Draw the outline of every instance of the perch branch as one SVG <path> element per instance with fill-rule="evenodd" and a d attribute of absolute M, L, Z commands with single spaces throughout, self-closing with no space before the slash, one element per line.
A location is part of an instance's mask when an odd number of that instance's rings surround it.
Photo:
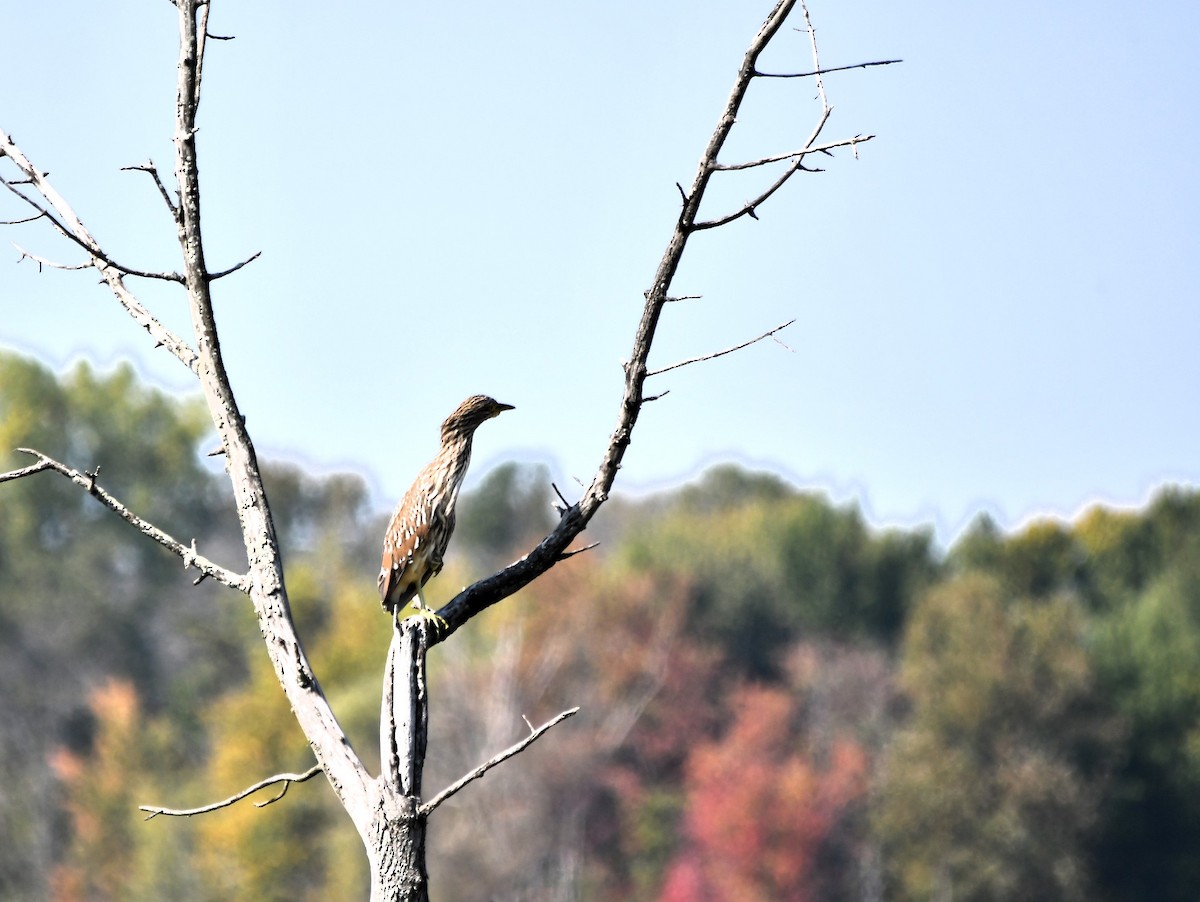
<path fill-rule="evenodd" d="M 796 319 L 792 319 L 769 330 L 754 338 L 723 350 L 687 359 L 659 369 L 647 372 L 647 377 L 656 376 L 666 372 L 696 363 L 714 359 L 740 350 L 774 335 L 793 324 Z"/>
<path fill-rule="evenodd" d="M 195 545 L 185 545 L 160 529 L 132 512 L 119 501 L 97 484 L 98 470 L 91 473 L 78 471 L 34 449 L 18 448 L 23 453 L 30 454 L 38 459 L 37 463 L 21 469 L 0 474 L 0 483 L 51 469 L 59 473 L 81 487 L 101 503 L 143 534 L 183 559 L 185 567 L 190 566 L 228 586 L 244 593 L 249 592 L 248 578 L 223 568 L 195 552 Z"/>
<path fill-rule="evenodd" d="M 531 733 L 519 742 L 490 759 L 443 790 L 418 808 L 417 813 L 419 817 L 427 817 L 439 806 L 471 782 L 481 777 L 490 769 L 521 752 L 549 730 L 567 718 L 577 713 L 580 709 L 576 707 L 562 712 L 550 721 L 535 729 L 531 729 Z"/>
<path fill-rule="evenodd" d="M 273 797 L 265 801 L 254 803 L 256 807 L 262 808 L 281 799 L 291 784 L 305 782 L 323 771 L 321 766 L 316 764 L 302 774 L 289 773 L 279 774 L 261 781 L 222 801 L 191 809 L 172 809 L 155 806 L 139 806 L 139 810 L 149 813 L 145 821 L 160 815 L 182 817 L 189 817 L 218 810 L 232 805 L 244 798 L 268 786 L 278 783 L 284 783 L 283 788 Z"/>

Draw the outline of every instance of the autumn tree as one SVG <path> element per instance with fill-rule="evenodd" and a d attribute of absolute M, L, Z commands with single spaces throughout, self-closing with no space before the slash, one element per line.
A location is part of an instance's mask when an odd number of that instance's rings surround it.
<path fill-rule="evenodd" d="M 644 405 L 662 395 L 647 393 L 647 381 L 681 366 L 727 353 L 722 350 L 651 371 L 647 361 L 664 308 L 673 301 L 674 278 L 691 236 L 757 213 L 812 155 L 863 144 L 870 135 L 824 142 L 821 136 L 832 110 L 827 101 L 811 23 L 804 17 L 812 48 L 812 71 L 768 74 L 758 68 L 758 58 L 787 22 L 796 0 L 779 0 L 753 39 L 690 185 L 679 187 L 681 204 L 664 252 L 647 289 L 628 360 L 614 429 L 592 479 L 574 503 L 561 496 L 558 521 L 522 558 L 460 592 L 438 612 L 444 628 L 434 632 L 420 618 L 396 624 L 384 667 L 378 774 L 356 752 L 332 706 L 298 634 L 284 570 L 279 531 L 255 448 L 224 362 L 213 302 L 223 280 L 254 260 L 253 256 L 219 270 L 209 265 L 201 219 L 199 107 L 207 46 L 218 37 L 207 29 L 213 7 L 209 0 L 175 0 L 180 32 L 174 127 L 173 193 L 154 164 L 136 165 L 163 201 L 176 228 L 180 253 L 179 271 L 138 270 L 112 254 L 90 232 L 41 167 L 33 163 L 7 133 L 0 132 L 1 183 L 27 212 L 21 222 L 46 224 L 84 254 L 84 263 L 64 269 L 93 269 L 148 338 L 196 376 L 226 467 L 248 566 L 219 564 L 218 550 L 179 539 L 155 518 L 149 499 L 121 494 L 119 486 L 102 478 L 95 445 L 86 442 L 55 451 L 25 446 L 32 462 L 0 476 L 3 483 L 52 472 L 65 479 L 177 557 L 202 581 L 209 580 L 244 594 L 251 603 L 274 675 L 316 760 L 310 772 L 322 772 L 366 848 L 373 899 L 422 899 L 428 896 L 425 850 L 426 824 L 436 808 L 490 766 L 523 749 L 570 710 L 434 796 L 424 791 L 423 770 L 428 731 L 427 650 L 453 635 L 473 617 L 532 582 L 570 554 L 569 547 L 608 498 Z M 781 76 L 814 78 L 820 103 L 815 128 L 792 148 L 754 160 L 728 163 L 718 160 L 748 90 L 756 79 Z M 743 204 L 711 214 L 701 207 L 711 180 L 730 170 L 756 170 L 777 165 L 777 173 Z M 177 331 L 129 286 L 148 279 L 179 287 L 186 298 L 190 335 Z M 137 437 L 121 443 L 121 452 L 132 457 Z M 160 806 L 146 806 L 158 815 L 185 813 Z M 42 256 L 25 253 L 40 265 L 59 266 Z M 288 786 L 296 775 L 280 774 L 275 780 Z"/>

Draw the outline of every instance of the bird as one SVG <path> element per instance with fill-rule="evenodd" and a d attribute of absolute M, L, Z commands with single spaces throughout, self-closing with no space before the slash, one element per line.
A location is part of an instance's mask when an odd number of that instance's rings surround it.
<path fill-rule="evenodd" d="M 464 400 L 441 425 L 441 445 L 438 454 L 418 475 L 399 503 L 386 529 L 378 585 L 382 606 L 398 621 L 400 611 L 412 604 L 419 616 L 437 621 L 444 628 L 447 622 L 426 605 L 423 586 L 441 571 L 445 552 L 454 529 L 457 498 L 469 464 L 474 433 L 482 423 L 514 407 L 484 395 L 474 395 Z"/>

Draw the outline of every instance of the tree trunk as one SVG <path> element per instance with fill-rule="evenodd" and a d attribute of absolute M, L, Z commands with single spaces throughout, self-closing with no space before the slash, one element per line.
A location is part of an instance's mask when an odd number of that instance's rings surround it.
<path fill-rule="evenodd" d="M 380 730 L 381 774 L 377 783 L 371 822 L 365 841 L 372 870 L 371 902 L 428 902 L 428 875 L 425 862 L 426 816 L 419 814 L 422 772 L 426 752 L 428 723 L 428 701 L 426 677 L 427 621 L 410 617 L 395 624 L 386 662 L 381 707 Z"/>
<path fill-rule="evenodd" d="M 426 819 L 416 813 L 417 799 L 398 797 L 380 783 L 381 792 L 373 813 L 370 841 L 367 849 L 372 873 L 370 902 L 428 902 L 428 876 L 425 864 Z"/>

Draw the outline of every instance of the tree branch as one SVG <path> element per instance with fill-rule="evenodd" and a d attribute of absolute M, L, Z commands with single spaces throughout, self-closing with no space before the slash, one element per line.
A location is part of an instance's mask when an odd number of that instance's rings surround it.
<path fill-rule="evenodd" d="M 698 231 L 719 227 L 746 215 L 757 219 L 756 209 L 771 196 L 798 171 L 803 168 L 803 160 L 808 151 L 804 150 L 773 184 L 753 200 L 748 202 L 739 210 L 718 219 L 697 223 L 692 227 Z M 806 148 L 814 146 L 816 139 L 820 135 L 832 112 L 832 108 L 823 103 L 822 111 L 817 123 L 804 146 Z M 823 86 L 820 86 L 821 95 L 824 102 Z M 712 166 L 717 166 L 714 159 Z"/>
<path fill-rule="evenodd" d="M 182 253 L 190 317 L 199 354 L 196 371 L 213 422 L 227 455 L 227 469 L 233 489 L 249 565 L 250 595 L 270 660 L 293 712 L 331 786 L 369 848 L 379 789 L 354 751 L 322 691 L 295 630 L 287 594 L 281 552 L 253 444 L 237 404 L 224 364 L 212 303 L 212 280 L 206 266 L 201 220 L 201 199 L 197 140 L 197 118 L 209 8 L 207 0 L 173 0 L 178 11 L 180 34 L 174 143 L 176 152 L 175 172 L 179 190 L 178 237 Z"/>
<path fill-rule="evenodd" d="M 796 319 L 792 319 L 771 329 L 752 339 L 720 351 L 687 359 L 659 369 L 647 372 L 647 377 L 656 376 L 688 365 L 714 359 L 735 352 L 776 334 L 794 323 Z"/>
<path fill-rule="evenodd" d="M 149 813 L 145 821 L 160 815 L 182 817 L 189 817 L 218 810 L 227 807 L 268 786 L 283 782 L 283 788 L 277 795 L 263 802 L 256 802 L 255 806 L 261 808 L 273 803 L 282 798 L 291 784 L 305 782 L 323 771 L 320 764 L 316 764 L 302 774 L 284 773 L 263 780 L 230 797 L 219 802 L 191 809 L 172 809 L 155 806 L 139 806 L 139 810 Z"/>
<path fill-rule="evenodd" d="M 417 810 L 418 815 L 426 817 L 440 805 L 471 782 L 483 776 L 487 771 L 506 760 L 518 754 L 559 723 L 578 712 L 580 708 L 576 707 L 562 712 L 550 721 L 535 729 L 531 729 L 530 735 L 473 770 L 440 792 L 427 802 L 423 803 Z"/>
<path fill-rule="evenodd" d="M 85 238 L 63 223 L 47 209 L 15 187 L 15 183 L 0 177 L 0 182 L 12 193 L 38 212 L 39 218 L 46 218 L 57 231 L 87 252 L 91 260 L 86 264 L 70 268 L 110 267 L 126 275 L 182 283 L 183 279 L 182 274 L 171 272 L 159 272 L 139 270 L 119 263 L 106 254 L 89 235 Z M 30 170 L 29 183 L 46 197 L 44 176 L 36 170 Z"/>
<path fill-rule="evenodd" d="M 691 234 L 697 230 L 696 218 L 709 181 L 717 170 L 717 159 L 735 123 L 739 109 L 757 69 L 757 60 L 796 6 L 796 0 L 779 0 L 753 39 L 745 55 L 724 108 L 701 157 L 690 190 L 680 189 L 682 207 L 649 289 L 645 293 L 645 302 L 625 372 L 625 381 L 615 426 L 592 482 L 578 502 L 564 510 L 556 527 L 527 555 L 494 574 L 466 588 L 438 612 L 448 625 L 429 640 L 433 643 L 442 641 L 474 615 L 512 594 L 555 565 L 562 554 L 607 499 L 643 405 L 654 398 L 643 395 L 644 380 L 648 377 L 647 360 L 664 305 L 671 299 L 671 286 Z M 823 109 L 821 120 L 804 147 L 812 146 L 829 113 Z"/>
<path fill-rule="evenodd" d="M 198 355 L 189 345 L 152 315 L 125 286 L 122 271 L 97 257 L 93 262 L 107 284 L 127 312 L 155 341 L 155 347 L 164 347 L 192 371 L 196 371 Z M 75 242 L 86 248 L 96 246 L 96 242 L 69 205 L 36 167 L 29 160 L 6 133 L 0 130 L 0 157 L 8 157 L 26 177 L 26 182 L 34 187 L 59 215 L 61 223 L 37 204 L 32 204 L 40 213 L 34 219 L 46 217 L 61 231 L 65 227 Z M 32 202 L 8 180 L 0 178 L 6 187 L 27 202 Z"/>
<path fill-rule="evenodd" d="M 37 463 L 21 469 L 0 474 L 0 483 L 30 475 L 46 470 L 54 470 L 81 487 L 102 504 L 146 536 L 181 558 L 185 568 L 194 567 L 205 577 L 211 577 L 229 587 L 248 594 L 250 588 L 247 576 L 235 573 L 214 563 L 196 552 L 194 539 L 191 545 L 185 545 L 154 525 L 133 513 L 119 501 L 97 484 L 98 470 L 91 473 L 78 471 L 36 450 L 28 448 L 18 448 L 20 452 L 32 455 L 38 459 Z"/>

